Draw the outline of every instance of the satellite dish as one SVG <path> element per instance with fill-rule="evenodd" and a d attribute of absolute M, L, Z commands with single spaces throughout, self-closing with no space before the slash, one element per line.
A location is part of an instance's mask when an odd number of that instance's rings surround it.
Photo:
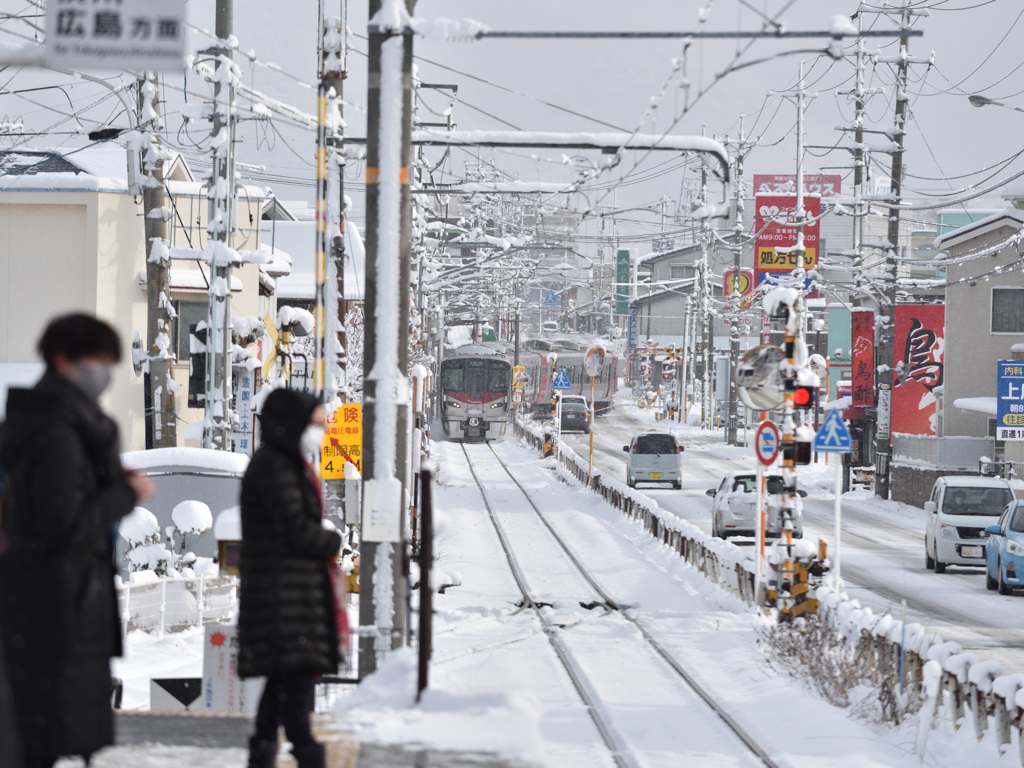
<path fill-rule="evenodd" d="M 760 345 L 748 351 L 737 366 L 733 378 L 740 398 L 747 407 L 760 411 L 774 410 L 784 403 L 784 385 L 779 367 L 785 359 L 785 354 L 779 347 L 771 345 Z"/>

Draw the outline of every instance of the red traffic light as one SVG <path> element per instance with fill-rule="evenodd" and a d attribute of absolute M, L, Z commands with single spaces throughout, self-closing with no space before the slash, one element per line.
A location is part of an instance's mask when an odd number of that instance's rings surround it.
<path fill-rule="evenodd" d="M 815 395 L 814 388 L 807 386 L 798 386 L 793 393 L 793 399 L 794 405 L 798 408 L 812 408 L 815 404 Z"/>

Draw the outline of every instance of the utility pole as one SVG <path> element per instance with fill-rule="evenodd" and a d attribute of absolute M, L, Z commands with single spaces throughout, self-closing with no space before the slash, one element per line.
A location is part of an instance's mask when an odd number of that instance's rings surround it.
<path fill-rule="evenodd" d="M 713 340 L 714 325 L 710 310 L 709 251 L 710 227 L 707 217 L 701 219 L 700 232 L 701 259 L 700 263 L 698 287 L 698 309 L 701 324 L 704 365 L 702 388 L 702 426 L 707 429 L 713 428 L 713 416 L 712 412 L 713 402 L 711 389 L 714 339 Z M 708 202 L 707 173 L 706 167 L 702 164 L 701 173 L 701 187 L 700 204 L 704 208 Z"/>
<path fill-rule="evenodd" d="M 375 628 L 372 634 L 360 636 L 359 677 L 372 673 L 386 652 L 403 644 L 406 633 L 405 592 L 404 508 L 409 419 L 408 348 L 411 227 L 410 186 L 412 90 L 412 31 L 408 18 L 415 6 L 415 0 L 369 0 L 369 11 L 366 221 L 366 327 L 364 390 L 364 414 L 363 515 L 360 583 L 360 626 Z"/>
<path fill-rule="evenodd" d="M 733 230 L 734 239 L 733 252 L 733 282 L 730 308 L 733 321 L 730 330 L 730 374 L 736 371 L 739 361 L 739 319 L 742 296 L 739 289 L 744 231 L 743 215 L 744 209 L 743 186 L 743 167 L 745 148 L 745 138 L 743 132 L 743 118 L 741 115 L 740 132 L 735 159 L 734 183 L 736 214 Z M 736 386 L 729 386 L 728 415 L 726 442 L 732 445 L 737 445 L 738 429 L 738 412 L 739 404 Z"/>
<path fill-rule="evenodd" d="M 216 0 L 216 35 L 218 42 L 212 50 L 216 60 L 211 139 L 213 153 L 211 175 L 208 192 L 209 208 L 207 231 L 210 243 L 204 251 L 210 268 L 209 307 L 205 344 L 206 348 L 206 387 L 203 447 L 230 451 L 232 447 L 231 433 L 232 335 L 230 316 L 232 251 L 231 239 L 236 227 L 234 151 L 235 117 L 231 51 L 226 42 L 233 32 L 233 0 Z"/>
<path fill-rule="evenodd" d="M 889 212 L 884 287 L 879 306 L 875 329 L 876 371 L 877 392 L 876 396 L 875 471 L 875 495 L 887 500 L 890 490 L 891 423 L 891 398 L 893 378 L 894 322 L 896 295 L 896 257 L 898 253 L 900 234 L 900 208 L 892 207 Z M 911 10 L 906 0 L 901 12 L 900 54 L 897 61 L 896 96 L 893 138 L 896 146 L 893 151 L 891 170 L 890 203 L 895 207 L 900 204 L 904 169 L 903 152 L 908 100 L 909 37 L 906 33 L 910 28 Z"/>
<path fill-rule="evenodd" d="M 169 262 L 165 208 L 163 156 L 158 134 L 159 116 L 158 80 L 156 72 L 149 72 L 139 79 L 139 123 L 145 126 L 146 143 L 143 149 L 142 161 L 145 178 L 143 185 L 143 202 L 147 260 L 147 325 L 148 371 L 145 376 L 146 404 L 146 448 L 176 447 L 177 443 L 177 421 L 171 371 L 174 350 L 171 345 L 171 325 L 173 309 L 170 303 Z"/>
<path fill-rule="evenodd" d="M 776 316 L 784 320 L 784 352 L 786 363 L 781 370 L 784 387 L 784 399 L 781 435 L 783 488 L 780 507 L 780 544 L 782 561 L 779 565 L 776 587 L 776 601 L 781 622 L 793 620 L 795 606 L 802 598 L 793 592 L 795 577 L 793 536 L 795 521 L 800 508 L 795 469 L 798 463 L 807 463 L 798 455 L 799 441 L 799 429 L 803 424 L 803 416 L 796 408 L 794 397 L 802 370 L 797 370 L 804 333 L 805 249 L 804 229 L 807 217 L 804 202 L 803 156 L 804 152 L 804 117 L 806 98 L 804 79 L 804 65 L 801 61 L 799 72 L 799 84 L 797 90 L 784 94 L 795 96 L 797 105 L 796 137 L 797 141 L 796 198 L 794 217 L 796 225 L 796 243 L 789 251 L 795 258 L 795 267 L 792 274 L 796 289 L 792 299 L 785 299 Z"/>
<path fill-rule="evenodd" d="M 329 16 L 326 11 L 326 0 L 319 0 L 319 27 L 321 35 L 319 62 L 319 82 L 317 98 L 317 149 L 316 162 L 317 184 L 316 221 L 315 352 L 314 389 L 324 403 L 334 403 L 345 388 L 346 310 L 344 277 L 345 273 L 343 169 L 341 101 L 345 73 L 344 28 L 341 16 Z M 334 291 L 327 290 L 328 275 L 334 272 Z"/>

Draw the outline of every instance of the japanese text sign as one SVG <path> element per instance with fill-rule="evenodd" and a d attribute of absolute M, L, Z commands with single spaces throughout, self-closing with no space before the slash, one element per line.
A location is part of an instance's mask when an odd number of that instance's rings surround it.
<path fill-rule="evenodd" d="M 753 189 L 756 196 L 766 195 L 795 194 L 796 178 L 795 174 L 753 174 Z M 804 174 L 803 179 L 804 192 L 808 195 L 817 194 L 824 198 L 835 197 L 841 195 L 842 176 L 838 174 Z"/>
<path fill-rule="evenodd" d="M 897 377 L 892 394 L 892 425 L 894 433 L 921 435 L 935 435 L 937 422 L 935 389 L 943 385 L 944 333 L 944 305 L 898 305 L 895 309 L 895 339 L 893 364 Z"/>
<path fill-rule="evenodd" d="M 796 245 L 798 229 L 791 224 L 796 218 L 796 197 L 789 195 L 760 195 L 755 198 L 755 224 L 757 233 L 755 266 L 758 271 L 779 271 L 788 272 L 798 267 L 796 254 L 784 251 Z M 804 247 L 803 267 L 809 271 L 816 266 L 818 258 L 819 221 L 804 226 Z M 805 217 L 812 218 L 820 214 L 820 197 L 808 197 L 803 200 Z"/>
<path fill-rule="evenodd" d="M 185 0 L 48 0 L 46 7 L 46 60 L 48 66 L 78 70 L 93 69 L 146 70 L 181 69 L 185 58 Z"/>
<path fill-rule="evenodd" d="M 323 479 L 344 479 L 344 463 L 351 462 L 361 473 L 363 452 L 362 405 L 357 402 L 343 405 L 328 416 L 324 441 L 321 452 L 321 475 Z"/>
<path fill-rule="evenodd" d="M 851 381 L 852 385 L 852 407 L 873 407 L 874 400 L 874 314 L 871 310 L 855 310 L 851 313 L 852 359 Z"/>
<path fill-rule="evenodd" d="M 997 362 L 997 403 L 996 440 L 1017 441 L 1024 440 L 1024 361 L 1016 360 L 1002 360 Z"/>
<path fill-rule="evenodd" d="M 616 273 L 616 314 L 622 315 L 626 315 L 629 309 L 629 304 L 631 275 L 630 277 L 631 266 L 630 251 L 626 249 L 617 250 Z"/>

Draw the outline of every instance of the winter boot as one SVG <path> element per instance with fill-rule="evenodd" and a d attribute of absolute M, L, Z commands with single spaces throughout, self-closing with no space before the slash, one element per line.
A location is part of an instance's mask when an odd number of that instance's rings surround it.
<path fill-rule="evenodd" d="M 312 742 L 308 744 L 299 746 L 293 744 L 292 755 L 296 760 L 299 768 L 325 768 L 325 764 L 326 758 L 324 745 L 317 742 Z"/>
<path fill-rule="evenodd" d="M 249 741 L 249 757 L 248 768 L 275 768 L 278 746 L 277 741 L 270 741 L 262 740 L 252 737 Z"/>

